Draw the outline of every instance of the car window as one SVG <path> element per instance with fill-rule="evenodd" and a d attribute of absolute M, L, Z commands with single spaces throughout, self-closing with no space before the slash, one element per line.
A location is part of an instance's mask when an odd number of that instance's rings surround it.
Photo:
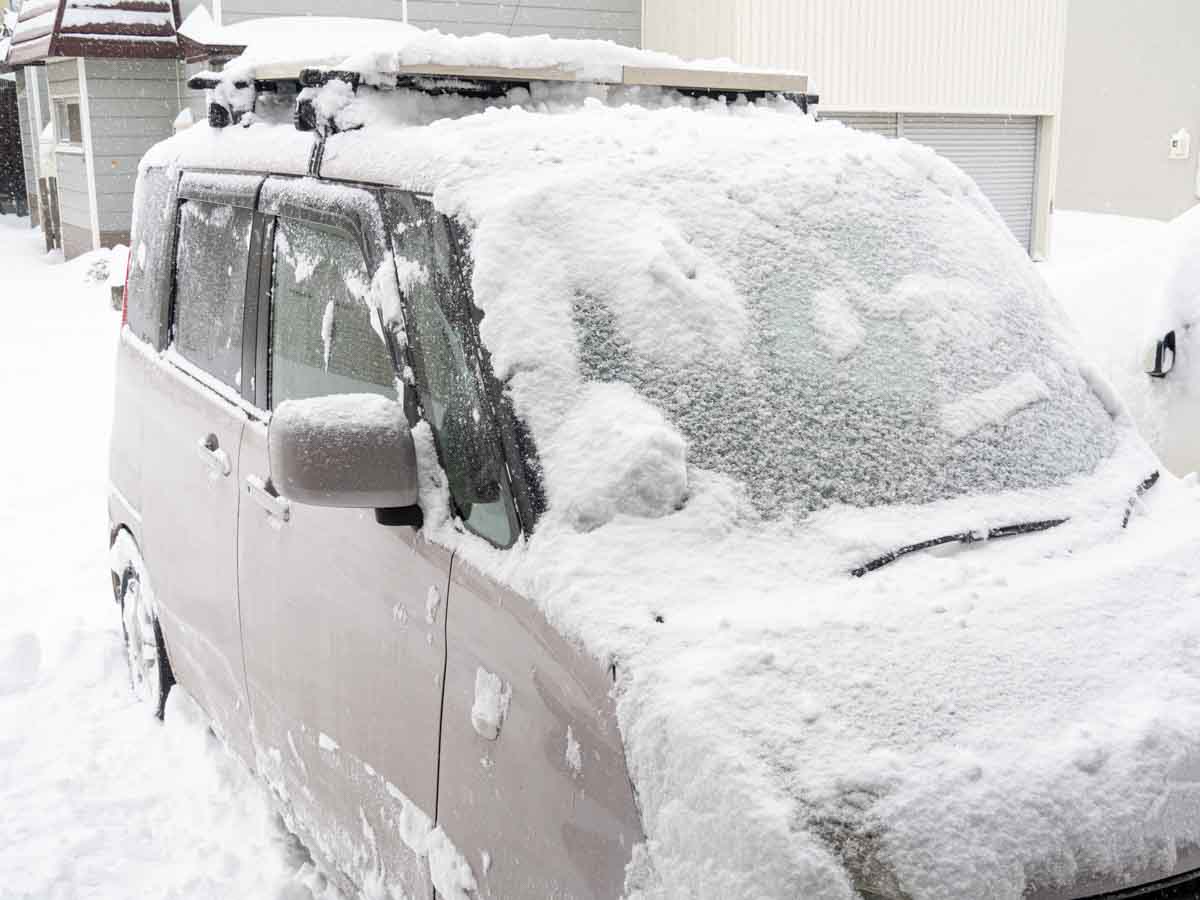
<path fill-rule="evenodd" d="M 270 334 L 270 396 L 273 407 L 284 401 L 345 393 L 374 393 L 396 398 L 395 376 L 388 348 L 374 326 L 367 298 L 370 282 L 360 245 L 353 235 L 327 226 L 280 218 L 275 231 L 272 276 L 272 300 Z"/>
<path fill-rule="evenodd" d="M 176 179 L 163 168 L 146 169 L 138 178 L 134 195 L 132 235 L 128 272 L 127 323 L 132 332 L 141 339 L 159 347 L 170 282 L 172 257 L 170 249 L 174 231 L 172 217 L 175 211 L 173 199 Z"/>
<path fill-rule="evenodd" d="M 240 389 L 245 286 L 252 213 L 246 209 L 197 201 L 184 201 L 180 206 L 173 329 L 172 334 L 176 349 L 183 357 L 232 387 Z"/>
<path fill-rule="evenodd" d="M 457 257 L 455 238 L 448 220 L 417 199 L 395 195 L 388 201 L 396 217 L 395 248 L 399 270 L 408 274 L 399 281 L 405 298 L 422 410 L 433 430 L 454 502 L 467 528 L 499 546 L 511 546 L 519 530 L 503 460 L 494 415 L 489 403 L 479 362 L 469 283 Z"/>

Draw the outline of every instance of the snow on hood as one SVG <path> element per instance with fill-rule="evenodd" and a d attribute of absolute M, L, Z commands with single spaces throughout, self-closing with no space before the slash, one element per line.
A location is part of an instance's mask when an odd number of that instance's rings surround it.
<path fill-rule="evenodd" d="M 323 175 L 421 190 L 470 229 L 474 292 L 493 366 L 542 452 L 550 507 L 532 536 L 503 552 L 454 527 L 425 430 L 419 432 L 427 534 L 536 602 L 559 629 L 616 666 L 619 721 L 648 838 L 628 872 L 631 898 L 852 898 L 858 890 L 901 899 L 1019 898 L 1027 887 L 1169 868 L 1179 847 L 1200 841 L 1200 797 L 1192 787 L 1200 748 L 1199 491 L 1164 475 L 1121 527 L 1138 485 L 1159 465 L 1102 379 L 1078 358 L 1059 313 L 1024 254 L 969 178 L 926 149 L 813 121 L 787 105 L 688 103 L 650 92 L 591 98 L 550 90 L 495 106 L 397 92 L 361 103 L 354 116 L 367 127 L 328 139 Z M 820 393 L 843 378 L 867 393 L 853 415 L 819 425 L 863 442 L 811 462 L 799 450 L 823 444 L 784 441 L 794 391 L 761 398 L 740 432 L 709 403 L 704 384 L 726 384 L 767 321 L 757 298 L 775 291 L 790 327 L 812 338 L 780 345 L 780 353 L 816 376 L 802 383 L 828 414 L 858 400 Z M 227 168 L 307 152 L 282 146 L 291 127 L 259 123 L 218 133 L 198 126 L 151 151 L 144 166 L 179 162 Z M 1068 518 L 1061 527 L 953 553 L 917 555 L 857 580 L 849 569 L 898 546 L 940 535 L 1050 518 Z M 838 473 L 822 491 L 793 490 L 780 507 L 731 460 L 778 455 L 786 449 L 802 473 Z M 667 393 L 645 372 L 689 373 L 689 394 Z M 919 440 L 909 438 L 888 399 L 909 409 Z M 704 423 L 730 439 L 723 447 L 705 445 Z M 854 430 L 877 420 L 894 441 Z"/>

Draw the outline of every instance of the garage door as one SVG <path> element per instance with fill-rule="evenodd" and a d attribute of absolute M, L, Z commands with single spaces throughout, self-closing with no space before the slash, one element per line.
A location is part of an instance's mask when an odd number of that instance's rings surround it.
<path fill-rule="evenodd" d="M 1033 116 L 984 116 L 822 112 L 822 118 L 834 118 L 854 127 L 891 136 L 900 136 L 927 145 L 956 164 L 975 180 L 1022 245 L 1028 250 L 1031 246 L 1037 168 L 1038 120 Z"/>

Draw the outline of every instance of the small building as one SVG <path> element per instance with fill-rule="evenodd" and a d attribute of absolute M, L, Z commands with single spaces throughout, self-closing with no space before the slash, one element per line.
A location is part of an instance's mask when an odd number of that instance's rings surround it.
<path fill-rule="evenodd" d="M 1063 208 L 1167 220 L 1193 207 L 1200 195 L 1200 4 L 1193 0 L 1145 0 L 1134 5 L 1123 0 L 1072 0 L 1067 35 L 1057 206 Z"/>
<path fill-rule="evenodd" d="M 31 0 L 21 7 L 6 64 L 16 68 L 24 108 L 22 116 L 25 164 L 32 167 L 39 198 L 39 220 L 57 214 L 58 222 L 42 222 L 46 235 L 57 232 L 68 259 L 94 248 L 128 242 L 133 191 L 139 159 L 151 145 L 172 133 L 173 122 L 180 109 L 182 64 L 176 34 L 178 11 L 172 0 Z"/>

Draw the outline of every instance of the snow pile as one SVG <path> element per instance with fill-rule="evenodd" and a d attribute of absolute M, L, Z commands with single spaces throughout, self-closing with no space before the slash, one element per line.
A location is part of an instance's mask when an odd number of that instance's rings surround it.
<path fill-rule="evenodd" d="M 652 517 L 666 516 L 681 506 L 687 491 L 686 440 L 658 409 L 624 383 L 595 383 L 583 387 L 583 396 L 543 449 L 546 485 L 551 495 L 565 499 L 554 510 L 581 531 L 601 526 L 619 514 Z M 600 420 L 610 425 L 598 434 L 594 425 Z"/>
<path fill-rule="evenodd" d="M 1200 750 L 1198 491 L 1166 477 L 1135 508 L 1127 531 L 1121 524 L 1138 484 L 1158 466 L 1100 377 L 1077 357 L 1067 326 L 1036 271 L 972 182 L 929 150 L 813 121 L 785 104 L 678 103 L 663 95 L 516 95 L 490 109 L 446 102 L 452 118 L 432 121 L 432 101 L 400 91 L 385 98 L 397 111 L 327 140 L 323 175 L 422 190 L 471 231 L 472 287 L 492 365 L 539 449 L 549 508 L 531 537 L 504 553 L 454 527 L 427 426 L 416 431 L 427 535 L 537 602 L 556 627 L 617 667 L 619 721 L 648 839 L 628 871 L 633 898 L 852 897 L 859 891 L 924 900 L 985 896 L 1017 900 L 1028 887 L 1169 868 L 1179 847 L 1200 840 L 1189 762 Z M 231 167 L 286 155 L 287 127 L 258 122 L 244 129 L 193 129 L 151 152 L 148 163 Z M 858 564 L 914 540 L 1052 518 L 1070 519 L 1063 527 L 958 552 L 918 555 L 860 580 L 846 574 Z M 475 685 L 481 713 L 494 712 L 497 687 L 485 677 Z M 411 276 L 420 265 L 398 258 L 397 268 Z"/>

